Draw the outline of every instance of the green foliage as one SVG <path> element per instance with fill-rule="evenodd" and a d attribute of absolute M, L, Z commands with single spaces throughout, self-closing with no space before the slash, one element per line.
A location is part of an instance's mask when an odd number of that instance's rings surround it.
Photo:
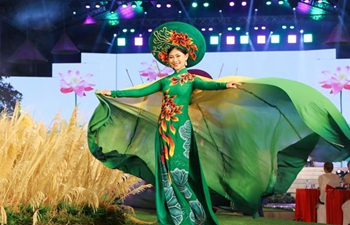
<path fill-rule="evenodd" d="M 101 206 L 95 210 L 89 206 L 85 206 L 81 208 L 78 208 L 74 206 L 63 203 L 60 203 L 56 210 L 48 207 L 41 207 L 39 210 L 39 216 L 37 225 L 59 225 L 63 224 L 78 225 L 122 225 L 126 224 L 126 219 L 123 212 L 119 207 L 115 206 Z M 7 225 L 24 225 L 33 224 L 33 219 L 34 211 L 32 207 L 28 206 L 23 206 L 17 211 L 6 208 L 8 221 Z"/>
<path fill-rule="evenodd" d="M 16 104 L 16 102 L 20 102 L 22 99 L 22 94 L 13 88 L 13 86 L 9 83 L 4 82 L 3 77 L 0 76 L 0 112 L 2 112 L 5 108 L 8 113 L 9 113 L 13 112 Z"/>

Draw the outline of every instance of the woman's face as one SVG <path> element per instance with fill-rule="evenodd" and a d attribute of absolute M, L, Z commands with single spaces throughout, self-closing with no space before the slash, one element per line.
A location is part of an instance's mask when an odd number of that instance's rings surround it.
<path fill-rule="evenodd" d="M 185 54 L 178 50 L 179 49 L 173 48 L 175 49 L 171 50 L 168 56 L 168 60 L 169 64 L 174 70 L 178 72 L 180 70 L 186 67 L 186 65 L 185 64 L 188 58 L 188 54 Z"/>

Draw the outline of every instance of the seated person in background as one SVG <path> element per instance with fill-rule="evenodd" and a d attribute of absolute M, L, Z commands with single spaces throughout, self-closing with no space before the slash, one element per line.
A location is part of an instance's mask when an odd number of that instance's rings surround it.
<path fill-rule="evenodd" d="M 344 176 L 343 181 L 344 184 L 349 184 L 350 186 L 350 160 L 347 164 L 348 169 L 348 173 Z"/>
<path fill-rule="evenodd" d="M 326 197 L 326 186 L 329 185 L 333 187 L 336 187 L 340 185 L 340 180 L 339 176 L 333 173 L 332 172 L 334 167 L 332 162 L 325 162 L 324 165 L 324 170 L 325 174 L 319 176 L 318 181 L 320 191 L 319 202 L 318 206 L 317 207 L 317 223 L 326 223 L 326 206 L 325 208 L 326 201 L 325 203 Z"/>
<path fill-rule="evenodd" d="M 347 225 L 350 224 L 350 200 L 348 200 L 344 203 L 343 203 L 342 207 L 343 215 L 343 225 Z M 349 167 L 349 162 L 348 165 Z"/>

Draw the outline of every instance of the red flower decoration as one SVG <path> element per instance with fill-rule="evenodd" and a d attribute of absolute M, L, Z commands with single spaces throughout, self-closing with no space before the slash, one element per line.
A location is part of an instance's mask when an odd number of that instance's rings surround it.
<path fill-rule="evenodd" d="M 196 75 L 190 73 L 187 73 L 179 75 L 179 78 L 173 77 L 171 78 L 171 82 L 172 81 L 170 85 L 173 86 L 179 83 L 181 84 L 179 85 L 182 85 L 187 82 L 190 81 L 191 83 L 194 79 Z"/>
<path fill-rule="evenodd" d="M 158 58 L 164 62 L 168 62 L 168 58 L 166 53 L 163 51 L 158 53 Z"/>
<path fill-rule="evenodd" d="M 169 155 L 171 156 L 174 154 L 175 144 L 172 139 L 170 135 L 167 136 L 165 132 L 166 132 L 168 128 L 167 126 L 167 122 L 170 122 L 170 124 L 169 128 L 172 133 L 175 134 L 176 130 L 171 122 L 177 122 L 179 120 L 177 116 L 177 114 L 181 114 L 182 113 L 181 108 L 182 110 L 183 106 L 177 106 L 174 102 L 174 98 L 176 98 L 176 94 L 172 96 L 168 95 L 168 90 L 164 92 L 164 95 L 162 103 L 162 110 L 158 122 L 160 124 L 159 128 L 159 132 L 161 135 L 163 140 L 167 143 L 170 148 L 169 150 L 167 146 L 166 147 L 165 145 L 163 150 L 165 154 L 165 158 L 168 159 Z"/>
<path fill-rule="evenodd" d="M 170 36 L 168 39 L 171 43 L 171 44 L 176 46 L 177 45 L 184 47 L 189 53 L 189 57 L 190 56 L 192 60 L 195 60 L 197 56 L 196 55 L 194 51 L 198 51 L 198 47 L 193 43 L 192 38 L 190 38 L 189 39 L 188 34 L 178 33 L 175 31 L 170 31 Z"/>

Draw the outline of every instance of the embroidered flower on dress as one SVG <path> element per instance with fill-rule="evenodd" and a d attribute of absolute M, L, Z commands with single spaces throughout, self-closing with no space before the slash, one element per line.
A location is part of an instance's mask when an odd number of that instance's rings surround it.
<path fill-rule="evenodd" d="M 182 85 L 187 82 L 189 81 L 193 81 L 196 75 L 189 73 L 184 73 L 186 74 L 182 74 L 178 76 L 178 78 L 174 76 L 174 77 L 171 78 L 171 82 L 172 81 L 170 85 L 173 86 L 179 83 L 181 84 L 179 85 Z"/>
<path fill-rule="evenodd" d="M 183 106 L 177 106 L 174 102 L 174 98 L 176 98 L 176 94 L 171 96 L 168 94 L 169 90 L 165 90 L 162 103 L 161 109 L 162 108 L 160 116 L 158 122 L 160 124 L 159 128 L 159 132 L 164 141 L 169 145 L 170 149 L 166 146 L 163 147 L 164 155 L 165 153 L 165 158 L 168 159 L 169 155 L 173 157 L 175 146 L 174 142 L 171 137 L 171 136 L 166 134 L 168 128 L 167 126 L 167 122 L 170 122 L 169 128 L 172 133 L 175 134 L 176 130 L 171 122 L 176 122 L 180 119 L 175 115 L 182 113 L 181 108 L 182 110 Z"/>

